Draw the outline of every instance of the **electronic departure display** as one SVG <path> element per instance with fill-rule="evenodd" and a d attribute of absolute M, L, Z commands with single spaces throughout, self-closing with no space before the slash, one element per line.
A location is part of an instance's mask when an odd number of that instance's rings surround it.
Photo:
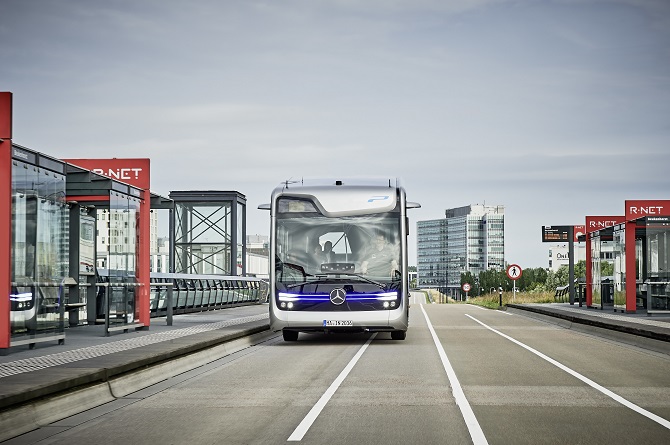
<path fill-rule="evenodd" d="M 542 226 L 542 242 L 556 242 L 569 241 L 569 230 L 572 226 Z"/>

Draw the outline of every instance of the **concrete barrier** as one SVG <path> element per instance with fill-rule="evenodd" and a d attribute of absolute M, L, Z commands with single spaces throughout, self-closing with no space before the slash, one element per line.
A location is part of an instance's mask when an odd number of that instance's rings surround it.
<path fill-rule="evenodd" d="M 0 442 L 17 436 L 87 410 L 115 400 L 105 382 L 43 400 L 36 401 L 11 410 L 0 412 Z"/>

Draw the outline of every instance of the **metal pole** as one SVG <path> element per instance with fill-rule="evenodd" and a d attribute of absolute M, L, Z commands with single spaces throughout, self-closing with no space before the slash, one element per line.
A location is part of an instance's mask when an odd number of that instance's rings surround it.
<path fill-rule="evenodd" d="M 109 293 L 112 291 L 111 283 L 111 279 L 110 281 L 105 289 L 104 299 L 105 315 L 105 336 L 107 337 L 111 335 L 109 330 L 110 326 L 110 319 L 109 321 L 110 314 L 110 297 Z"/>
<path fill-rule="evenodd" d="M 569 252 L 569 303 L 574 306 L 575 298 L 574 275 L 574 226 L 568 226 Z"/>
<path fill-rule="evenodd" d="M 169 209 L 169 244 L 168 255 L 169 273 L 174 275 L 175 265 L 175 233 L 174 235 L 175 227 L 174 217 L 175 218 L 174 202 L 173 200 L 171 209 Z M 173 322 L 173 293 L 174 281 L 171 277 L 167 292 L 167 307 L 166 320 L 167 326 L 172 326 Z"/>
<path fill-rule="evenodd" d="M 578 291 L 579 299 L 579 307 L 581 307 L 583 306 L 582 302 L 583 298 L 583 288 L 580 284 L 579 289 L 579 293 Z"/>

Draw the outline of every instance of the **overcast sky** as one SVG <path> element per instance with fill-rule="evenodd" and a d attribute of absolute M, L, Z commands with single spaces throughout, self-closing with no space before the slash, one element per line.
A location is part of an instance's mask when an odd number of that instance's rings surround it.
<path fill-rule="evenodd" d="M 236 190 L 247 196 L 248 234 L 268 234 L 269 213 L 257 209 L 279 182 L 291 178 L 378 176 L 401 177 L 411 201 L 421 202 L 422 208 L 411 212 L 412 227 L 416 233 L 416 221 L 443 218 L 445 209 L 472 204 L 505 205 L 506 261 L 527 267 L 547 267 L 549 245 L 541 243 L 541 225 L 584 224 L 585 215 L 623 215 L 625 199 L 670 199 L 670 3 L 666 0 L 294 0 L 290 1 L 0 0 L 0 90 L 14 92 L 14 142 L 58 158 L 151 157 L 152 191 L 167 197 L 171 190 Z M 410 264 L 416 264 L 416 237 L 411 236 Z"/>

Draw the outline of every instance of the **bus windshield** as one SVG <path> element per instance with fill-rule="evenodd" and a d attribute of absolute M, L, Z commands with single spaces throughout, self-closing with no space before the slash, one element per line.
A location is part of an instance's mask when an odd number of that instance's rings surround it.
<path fill-rule="evenodd" d="M 326 217 L 317 212 L 279 213 L 276 224 L 276 282 L 285 288 L 310 282 L 336 279 L 340 278 L 377 284 L 380 288 L 387 288 L 394 282 L 396 286 L 401 279 L 400 214 L 395 212 L 356 216 Z"/>

